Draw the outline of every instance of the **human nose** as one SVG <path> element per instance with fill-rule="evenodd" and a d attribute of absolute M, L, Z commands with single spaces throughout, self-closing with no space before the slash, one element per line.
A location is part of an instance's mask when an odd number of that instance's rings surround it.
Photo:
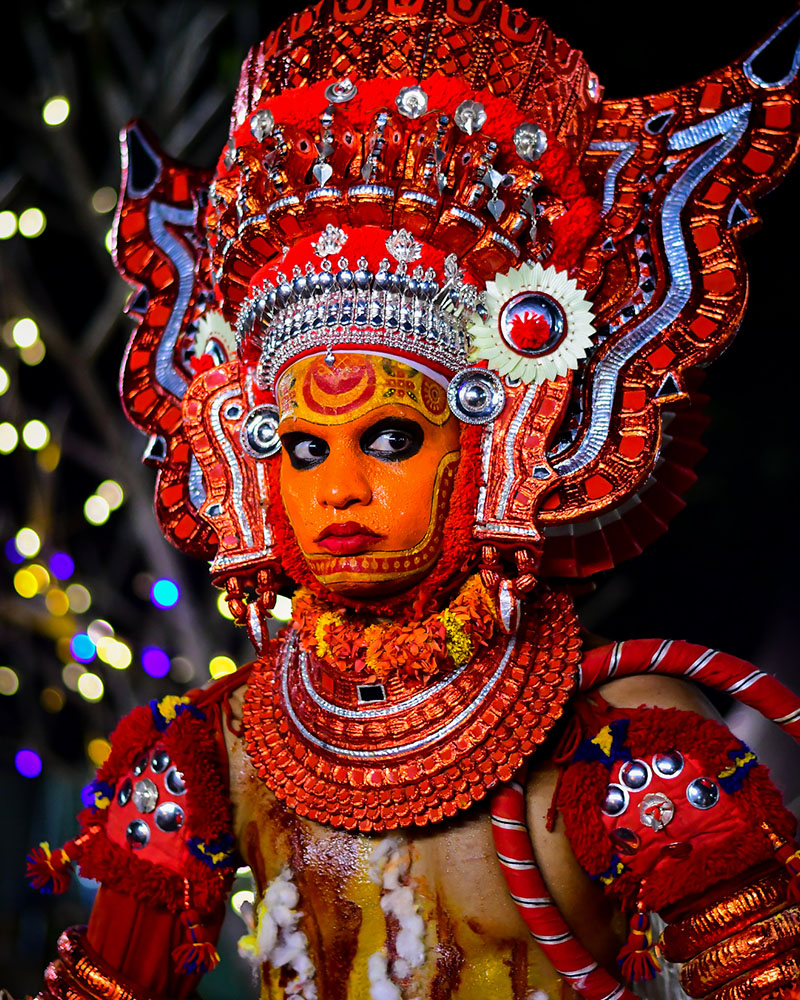
<path fill-rule="evenodd" d="M 366 505 L 372 500 L 371 485 L 360 464 L 348 455 L 337 456 L 331 454 L 319 469 L 318 500 L 321 506 L 328 506 L 338 509 L 346 509 L 355 505 Z"/>

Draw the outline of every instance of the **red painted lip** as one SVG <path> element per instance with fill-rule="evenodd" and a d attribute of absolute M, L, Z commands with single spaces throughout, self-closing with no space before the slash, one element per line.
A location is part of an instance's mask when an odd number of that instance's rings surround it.
<path fill-rule="evenodd" d="M 383 536 L 355 522 L 333 523 L 324 529 L 314 541 L 319 545 L 335 555 L 353 555 L 367 550 L 376 540 L 380 540 Z"/>

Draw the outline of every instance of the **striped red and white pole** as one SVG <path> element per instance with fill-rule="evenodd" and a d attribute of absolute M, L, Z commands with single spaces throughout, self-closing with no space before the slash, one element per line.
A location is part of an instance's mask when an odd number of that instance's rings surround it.
<path fill-rule="evenodd" d="M 492 798 L 491 819 L 496 853 L 512 898 L 535 941 L 539 944 L 556 971 L 586 1000 L 638 1000 L 636 996 L 603 970 L 573 935 L 548 891 L 536 862 L 526 819 L 523 787 L 517 780 L 500 787 Z"/>
<path fill-rule="evenodd" d="M 800 742 L 800 698 L 775 678 L 757 669 L 749 662 L 716 650 L 678 640 L 629 640 L 591 650 L 585 655 L 580 668 L 580 689 L 585 691 L 619 677 L 653 673 L 685 678 L 725 692 L 758 711 Z"/>

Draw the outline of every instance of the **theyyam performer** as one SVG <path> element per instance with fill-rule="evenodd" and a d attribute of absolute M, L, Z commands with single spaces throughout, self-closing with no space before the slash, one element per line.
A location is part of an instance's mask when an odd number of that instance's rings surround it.
<path fill-rule="evenodd" d="M 74 864 L 101 884 L 88 926 L 64 931 L 40 996 L 49 1000 L 151 1000 L 189 997 L 217 959 L 215 943 L 234 870 L 243 860 L 253 870 L 257 896 L 238 950 L 260 973 L 262 997 L 330 1000 L 632 999 L 631 986 L 676 963 L 687 994 L 717 1000 L 795 997 L 800 976 L 800 865 L 792 818 L 755 754 L 718 722 L 692 682 L 731 693 L 800 739 L 800 699 L 752 665 L 713 649 L 667 639 L 598 644 L 581 631 L 571 596 L 575 584 L 640 552 L 681 508 L 704 423 L 697 371 L 727 347 L 743 314 L 746 282 L 739 240 L 756 222 L 753 200 L 784 177 L 800 142 L 798 14 L 740 61 L 667 93 L 609 102 L 583 57 L 537 19 L 494 0 L 323 0 L 280 26 L 245 60 L 226 146 L 213 173 L 170 161 L 140 124 L 123 133 L 124 182 L 115 230 L 117 266 L 135 289 L 128 309 L 137 322 L 124 363 L 121 392 L 128 417 L 149 435 L 148 460 L 158 466 L 155 510 L 168 540 L 203 560 L 256 648 L 254 662 L 203 689 L 141 706 L 120 723 L 74 841 L 31 850 L 28 877 L 42 891 L 62 891 Z M 292 623 L 270 639 L 270 611 L 279 592 L 293 595 Z"/>

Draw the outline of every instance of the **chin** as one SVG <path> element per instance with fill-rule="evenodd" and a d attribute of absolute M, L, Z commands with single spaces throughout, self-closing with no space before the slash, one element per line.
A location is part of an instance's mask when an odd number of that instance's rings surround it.
<path fill-rule="evenodd" d="M 411 576 L 405 575 L 395 578 L 384 578 L 377 580 L 366 574 L 342 574 L 333 579 L 327 576 L 316 576 L 317 581 L 332 592 L 349 598 L 369 602 L 372 598 L 398 594 L 410 589 L 422 580 L 428 573 L 431 567 L 427 566 Z"/>

